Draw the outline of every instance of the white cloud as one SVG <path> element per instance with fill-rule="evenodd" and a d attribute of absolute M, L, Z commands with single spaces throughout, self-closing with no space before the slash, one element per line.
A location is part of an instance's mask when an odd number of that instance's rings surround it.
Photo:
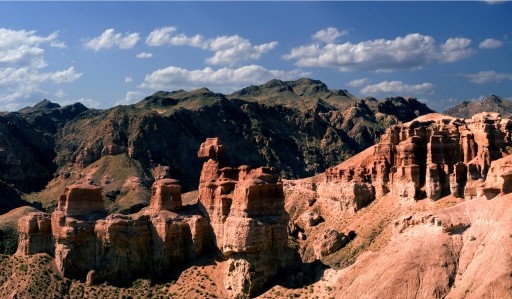
<path fill-rule="evenodd" d="M 141 59 L 147 59 L 153 57 L 153 54 L 151 53 L 145 52 L 143 52 L 138 54 L 137 53 L 136 58 Z"/>
<path fill-rule="evenodd" d="M 51 47 L 58 48 L 63 48 L 61 49 L 67 48 L 67 44 L 66 46 L 65 42 L 59 41 L 54 41 L 50 43 Z"/>
<path fill-rule="evenodd" d="M 237 68 L 222 68 L 215 70 L 209 67 L 197 70 L 189 70 L 173 66 L 157 70 L 146 76 L 143 83 L 139 87 L 164 90 L 169 90 L 176 87 L 184 88 L 205 87 L 203 86 L 212 87 L 210 86 L 218 87 L 224 91 L 232 91 L 241 87 L 253 84 L 260 84 L 272 79 L 276 78 L 284 80 L 290 80 L 308 76 L 309 73 L 298 70 L 287 71 L 277 70 L 270 70 L 258 65 L 250 65 Z"/>
<path fill-rule="evenodd" d="M 44 59 L 45 49 L 51 47 L 65 47 L 65 43 L 58 41 L 58 32 L 54 32 L 47 36 L 38 35 L 36 31 L 18 30 L 19 31 L 4 28 L 0 28 L 0 106 L 7 108 L 12 107 L 26 106 L 26 99 L 31 100 L 48 95 L 48 93 L 42 86 L 46 88 L 49 84 L 58 85 L 64 83 L 69 83 L 78 79 L 82 74 L 77 72 L 74 67 L 70 67 L 64 70 L 58 70 L 48 71 L 44 69 L 49 65 Z"/>
<path fill-rule="evenodd" d="M 449 38 L 441 47 L 441 55 L 439 61 L 442 62 L 454 62 L 461 59 L 468 57 L 474 54 L 474 49 L 468 48 L 472 40 L 465 38 Z"/>
<path fill-rule="evenodd" d="M 261 55 L 275 48 L 279 43 L 275 41 L 258 45 L 252 45 L 250 41 L 238 35 L 226 36 L 220 36 L 213 39 L 206 39 L 201 35 L 197 34 L 193 36 L 188 36 L 181 33 L 178 34 L 176 27 L 164 27 L 156 29 L 149 34 L 146 40 L 146 44 L 150 46 L 190 46 L 214 52 L 213 56 L 206 59 L 206 63 L 213 65 L 228 65 L 232 66 L 242 61 L 259 59 Z"/>
<path fill-rule="evenodd" d="M 179 46 L 190 46 L 202 48 L 206 48 L 207 46 L 204 42 L 204 37 L 197 35 L 189 37 L 184 34 L 174 34 L 177 30 L 176 27 L 164 27 L 153 30 L 146 39 L 146 44 L 150 46 L 162 46 L 166 45 Z"/>
<path fill-rule="evenodd" d="M 353 80 L 347 83 L 346 85 L 350 87 L 360 87 L 366 84 L 369 84 L 370 82 L 371 81 L 367 78 L 361 78 L 363 79 L 359 79 Z"/>
<path fill-rule="evenodd" d="M 483 1 L 489 4 L 500 4 L 508 2 L 510 0 L 485 0 Z"/>
<path fill-rule="evenodd" d="M 79 78 L 82 74 L 75 71 L 74 67 L 71 67 L 66 70 L 61 71 L 41 73 L 38 69 L 28 68 L 30 67 L 15 68 L 6 68 L 0 68 L 0 86 L 7 86 L 15 84 L 21 84 L 19 85 L 41 83 L 49 81 L 55 83 L 65 83 L 72 82 Z"/>
<path fill-rule="evenodd" d="M 0 111 L 17 111 L 24 107 L 29 106 L 23 103 L 11 103 L 1 104 L 1 101 L 0 104 Z M 0 99 L 2 98 L 0 94 Z M 31 106 L 34 104 L 30 105 Z"/>
<path fill-rule="evenodd" d="M 214 55 L 206 60 L 206 63 L 213 65 L 222 65 L 220 64 L 234 65 L 240 61 L 253 60 L 260 59 L 261 55 L 271 50 L 277 46 L 278 42 L 273 42 L 262 44 L 257 46 L 253 46 L 250 41 L 237 35 L 232 36 L 221 36 L 209 41 L 209 50 L 215 51 Z"/>
<path fill-rule="evenodd" d="M 128 91 L 125 96 L 125 98 L 119 101 L 117 101 L 115 105 L 128 105 L 133 104 L 140 101 L 146 94 L 142 92 L 136 91 Z"/>
<path fill-rule="evenodd" d="M 131 76 L 127 76 L 126 78 L 125 76 L 124 82 L 127 83 L 133 82 L 133 78 Z"/>
<path fill-rule="evenodd" d="M 57 43 L 58 33 L 55 32 L 47 36 L 40 36 L 36 34 L 36 31 L 29 31 L 23 30 L 17 31 L 4 28 L 0 28 L 0 67 L 4 64 L 8 64 L 12 66 L 30 66 L 36 68 L 43 68 L 47 66 L 47 62 L 43 59 L 44 49 L 41 47 L 45 44 Z"/>
<path fill-rule="evenodd" d="M 341 36 L 346 35 L 349 33 L 346 31 L 338 31 L 338 29 L 331 27 L 330 27 L 326 29 L 323 29 L 315 33 L 312 37 L 315 40 L 321 41 L 325 43 L 333 43 Z"/>
<path fill-rule="evenodd" d="M 60 89 L 56 91 L 54 95 L 55 95 L 55 97 L 59 98 L 63 98 L 68 95 L 61 89 Z"/>
<path fill-rule="evenodd" d="M 341 71 L 367 70 L 372 71 L 392 71 L 408 69 L 418 69 L 429 63 L 437 62 L 444 63 L 456 61 L 472 55 L 475 51 L 469 47 L 471 40 L 464 38 L 448 38 L 444 44 L 438 44 L 431 36 L 414 33 L 391 40 L 381 39 L 370 40 L 357 43 L 331 44 L 322 45 L 315 43 L 293 48 L 289 54 L 282 56 L 286 60 L 295 60 L 295 65 L 303 67 L 318 67 L 337 68 Z"/>
<path fill-rule="evenodd" d="M 490 38 L 487 38 L 479 44 L 479 48 L 482 49 L 495 49 L 499 48 L 503 46 L 503 42 L 502 41 Z"/>
<path fill-rule="evenodd" d="M 492 82 L 498 83 L 504 81 L 508 80 L 512 80 L 512 73 L 498 73 L 494 71 L 480 71 L 480 72 L 473 74 L 466 74 L 460 75 L 466 77 L 473 83 L 480 84 L 482 84 Z"/>
<path fill-rule="evenodd" d="M 393 93 L 402 95 L 409 94 L 423 94 L 432 93 L 434 88 L 434 84 L 426 82 L 419 84 L 412 85 L 406 84 L 401 81 L 384 81 L 377 84 L 367 86 L 361 89 L 361 93 L 366 95 L 389 94 Z"/>
<path fill-rule="evenodd" d="M 84 46 L 97 52 L 103 49 L 109 49 L 115 46 L 121 49 L 128 49 L 133 48 L 140 38 L 138 33 L 127 33 L 123 35 L 122 33 L 115 33 L 114 29 L 111 28 L 104 31 L 100 36 L 89 39 L 84 43 Z"/>

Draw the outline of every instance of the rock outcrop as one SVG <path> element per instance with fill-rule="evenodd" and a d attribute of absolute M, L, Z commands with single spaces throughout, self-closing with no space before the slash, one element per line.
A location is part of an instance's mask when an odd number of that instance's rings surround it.
<path fill-rule="evenodd" d="M 315 186 L 318 196 L 338 202 L 342 211 L 354 212 L 375 199 L 390 193 L 405 200 L 412 200 L 424 198 L 435 200 L 450 194 L 460 198 L 472 198 L 483 192 L 483 188 L 487 188 L 485 192 L 492 193 L 492 183 L 483 184 L 487 177 L 492 162 L 507 155 L 505 144 L 511 133 L 509 119 L 502 119 L 498 113 L 480 113 L 469 120 L 465 120 L 437 114 L 429 114 L 407 123 L 391 127 L 385 133 L 378 144 L 345 163 L 326 171 L 325 181 Z M 497 178 L 493 173 L 493 179 L 501 186 L 509 177 L 504 172 L 504 177 Z M 498 188 L 497 193 L 508 193 Z M 505 162 L 501 162 L 494 167 L 499 167 Z"/>
<path fill-rule="evenodd" d="M 216 245 L 228 259 L 228 266 L 226 270 L 224 284 L 234 297 L 243 297 L 256 294 L 262 290 L 266 283 L 291 261 L 292 256 L 287 247 L 287 230 L 288 216 L 284 209 L 284 196 L 282 183 L 278 177 L 272 174 L 272 169 L 265 167 L 252 169 L 248 166 L 241 166 L 237 168 L 225 167 L 223 160 L 224 149 L 219 139 L 209 139 L 202 144 L 198 153 L 199 157 L 208 159 L 204 164 L 201 174 L 199 189 L 199 200 L 207 212 L 215 235 Z"/>
<path fill-rule="evenodd" d="M 18 255 L 30 255 L 38 253 L 42 253 L 53 254 L 53 241 L 51 233 L 51 219 L 48 214 L 41 212 L 32 212 L 18 221 L 18 228 L 19 238 L 18 249 L 16 253 Z"/>
<path fill-rule="evenodd" d="M 211 253 L 216 246 L 226 259 L 223 283 L 230 296 L 244 298 L 261 292 L 268 282 L 293 260 L 293 255 L 287 246 L 288 237 L 287 232 L 288 215 L 284 209 L 284 197 L 282 181 L 269 167 L 252 168 L 248 166 L 233 168 L 223 166 L 224 147 L 218 138 L 209 138 L 201 146 L 197 156 L 209 159 L 204 163 L 199 188 L 199 205 L 183 206 L 181 195 L 181 186 L 178 180 L 167 178 L 156 181 L 152 187 L 152 194 L 149 206 L 138 213 L 129 215 L 113 214 L 106 216 L 101 187 L 85 184 L 77 184 L 66 187 L 63 194 L 59 197 L 57 209 L 50 215 L 42 212 L 30 214 L 19 221 L 20 244 L 18 250 L 18 255 L 28 255 L 43 252 L 53 255 L 58 269 L 66 277 L 83 280 L 89 285 L 102 281 L 127 282 L 140 277 L 161 278 L 203 255 L 208 248 Z"/>
<path fill-rule="evenodd" d="M 319 259 L 341 249 L 345 244 L 349 242 L 348 237 L 343 234 L 333 229 L 329 229 L 322 234 L 314 246 L 315 255 Z"/>
<path fill-rule="evenodd" d="M 180 214 L 173 212 L 181 208 L 180 186 L 178 180 L 164 179 L 154 183 L 150 206 L 145 212 L 129 215 L 112 214 L 105 217 L 105 211 L 100 187 L 89 185 L 73 185 L 65 188 L 65 194 L 60 196 L 58 208 L 51 215 L 40 212 L 30 214 L 19 221 L 20 240 L 18 254 L 27 255 L 43 252 L 53 255 L 58 269 L 67 277 L 89 281 L 102 281 L 125 282 L 140 277 L 160 278 L 175 270 L 201 255 L 209 243 L 208 239 L 211 235 L 208 222 L 193 208 L 180 210 Z"/>

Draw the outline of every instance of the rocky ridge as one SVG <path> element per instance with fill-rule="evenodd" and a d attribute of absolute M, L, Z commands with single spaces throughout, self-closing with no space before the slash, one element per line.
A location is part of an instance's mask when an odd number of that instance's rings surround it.
<path fill-rule="evenodd" d="M 512 103 L 508 100 L 502 97 L 494 95 L 492 95 L 480 101 L 464 101 L 446 110 L 443 114 L 449 115 L 454 117 L 463 118 L 471 118 L 475 114 L 483 112 L 494 112 L 498 113 L 504 117 L 508 118 L 512 117 Z"/>
<path fill-rule="evenodd" d="M 349 160 L 335 167 L 329 169 L 317 180 L 305 180 L 305 188 L 317 193 L 313 197 L 320 197 L 338 202 L 337 212 L 353 213 L 375 200 L 381 198 L 389 193 L 406 201 L 427 198 L 434 200 L 449 195 L 460 198 L 472 198 L 478 195 L 491 192 L 490 187 L 485 187 L 484 182 L 491 166 L 491 162 L 508 155 L 505 145 L 510 143 L 512 128 L 512 120 L 502 118 L 498 113 L 480 113 L 467 120 L 436 114 L 425 115 L 410 122 L 391 127 L 381 138 L 380 142 L 359 154 L 356 159 Z"/>

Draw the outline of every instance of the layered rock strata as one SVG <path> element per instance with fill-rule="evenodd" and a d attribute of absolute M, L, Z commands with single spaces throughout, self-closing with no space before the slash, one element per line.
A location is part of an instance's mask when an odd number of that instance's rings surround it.
<path fill-rule="evenodd" d="M 105 217 L 101 188 L 89 185 L 74 185 L 66 187 L 65 192 L 59 199 L 59 206 L 51 215 L 39 212 L 30 214 L 19 221 L 20 242 L 17 254 L 24 255 L 45 252 L 54 256 L 58 269 L 67 277 L 84 280 L 87 276 L 88 281 L 102 281 L 125 282 L 140 277 L 148 277 L 159 278 L 201 255 L 211 235 L 209 225 L 205 218 L 191 209 L 175 213 L 181 206 L 180 184 L 175 180 L 165 179 L 154 183 L 150 207 L 145 212 L 129 215 L 112 214 Z"/>
<path fill-rule="evenodd" d="M 338 204 L 338 211 L 352 213 L 374 200 L 390 193 L 405 200 L 414 200 L 424 198 L 435 200 L 450 194 L 460 198 L 472 198 L 484 193 L 509 193 L 508 187 L 500 189 L 488 185 L 492 183 L 484 183 L 487 177 L 493 161 L 508 155 L 504 146 L 510 142 L 512 123 L 510 119 L 502 119 L 498 113 L 480 113 L 466 120 L 438 114 L 431 114 L 420 117 L 412 121 L 389 128 L 376 145 L 350 160 L 326 171 L 325 180 L 312 187 L 318 197 Z M 493 173 L 493 179 L 501 184 L 509 179 L 507 173 L 498 179 Z"/>
<path fill-rule="evenodd" d="M 101 281 L 128 282 L 139 277 L 160 278 L 217 247 L 226 261 L 222 264 L 224 285 L 230 297 L 245 298 L 261 292 L 269 281 L 293 260 L 293 253 L 287 247 L 287 225 L 289 218 L 284 208 L 283 185 L 280 178 L 272 173 L 272 168 L 262 167 L 253 169 L 247 165 L 236 168 L 225 167 L 222 159 L 225 149 L 218 138 L 209 138 L 200 146 L 198 157 L 208 159 L 203 166 L 199 188 L 199 204 L 183 207 L 180 182 L 166 177 L 153 183 L 150 205 L 137 214 L 126 215 L 114 214 L 106 216 L 101 188 L 93 185 L 79 184 L 68 186 L 59 198 L 57 209 L 51 215 L 44 213 L 31 213 L 19 221 L 20 243 L 17 254 L 26 255 L 45 252 L 54 256 L 57 267 L 66 277 L 84 280 L 90 285 Z M 317 223 L 321 218 L 313 217 L 311 221 Z"/>
<path fill-rule="evenodd" d="M 262 290 L 266 283 L 292 260 L 292 255 L 287 246 L 287 230 L 288 216 L 284 208 L 284 200 L 283 185 L 280 179 L 272 173 L 272 169 L 265 167 L 253 169 L 248 166 L 241 166 L 237 168 L 225 167 L 223 160 L 224 148 L 217 137 L 206 141 L 201 147 L 197 157 L 209 159 L 204 163 L 201 175 L 199 189 L 199 199 L 206 211 L 213 229 L 217 246 L 228 260 L 225 275 L 224 284 L 233 297 L 242 297 L 256 294 Z"/>

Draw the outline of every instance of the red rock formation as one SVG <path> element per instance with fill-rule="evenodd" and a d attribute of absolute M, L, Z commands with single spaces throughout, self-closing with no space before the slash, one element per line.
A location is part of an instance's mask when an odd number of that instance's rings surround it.
<path fill-rule="evenodd" d="M 51 221 L 48 214 L 41 212 L 32 212 L 18 221 L 19 245 L 18 243 L 17 255 L 30 255 L 38 253 L 44 253 L 53 254 L 53 241 L 51 235 Z"/>
<path fill-rule="evenodd" d="M 449 194 L 459 197 L 474 197 L 485 179 L 490 167 L 491 162 L 506 155 L 504 148 L 506 136 L 510 136 L 508 121 L 504 121 L 497 113 L 482 113 L 476 115 L 470 120 L 464 120 L 438 114 L 429 114 L 410 122 L 392 127 L 381 137 L 381 141 L 373 147 L 373 153 L 364 161 L 351 162 L 349 166 L 342 164 L 326 171 L 326 182 L 318 185 L 318 195 L 337 199 L 344 210 L 355 211 L 375 198 L 379 198 L 390 192 L 404 200 L 411 200 L 425 197 L 435 200 Z M 352 187 L 348 183 L 363 190 L 363 195 L 349 191 Z M 342 195 L 347 192 L 352 193 L 349 197 Z"/>
<path fill-rule="evenodd" d="M 191 213 L 190 208 L 186 214 L 180 215 L 170 211 L 181 207 L 180 185 L 177 180 L 166 179 L 155 182 L 151 205 L 146 214 L 121 215 L 115 214 L 102 218 L 104 210 L 101 188 L 89 185 L 73 185 L 65 188 L 65 194 L 60 196 L 58 209 L 51 216 L 44 213 L 32 214 L 19 221 L 20 241 L 18 253 L 24 255 L 45 252 L 54 254 L 56 264 L 61 273 L 67 277 L 84 280 L 87 276 L 89 281 L 130 281 L 139 277 L 159 277 L 202 254 L 204 249 L 208 246 L 211 233 L 206 219 L 197 213 Z"/>
<path fill-rule="evenodd" d="M 43 251 L 54 255 L 57 267 L 65 277 L 85 280 L 90 284 L 103 281 L 130 281 L 139 277 L 159 277 L 202 255 L 205 249 L 217 246 L 227 259 L 224 280 L 224 285 L 232 297 L 246 297 L 260 292 L 269 280 L 288 264 L 294 256 L 287 246 L 287 231 L 288 215 L 284 209 L 283 185 L 279 177 L 272 174 L 272 169 L 265 167 L 253 169 L 247 166 L 237 168 L 223 167 L 221 158 L 225 150 L 218 138 L 208 139 L 201 147 L 197 156 L 209 159 L 204 164 L 199 187 L 199 201 L 206 211 L 208 219 L 199 214 L 199 206 L 182 207 L 180 183 L 176 180 L 167 178 L 156 181 L 153 185 L 150 206 L 139 213 L 130 215 L 111 214 L 105 218 L 101 188 L 91 185 L 74 185 L 66 187 L 64 194 L 59 197 L 58 208 L 50 215 L 42 213 L 25 218 L 20 223 L 20 243 L 19 254 L 31 254 Z"/>
<path fill-rule="evenodd" d="M 218 158 L 223 156 L 225 148 L 224 147 L 221 143 L 219 138 L 207 138 L 205 142 L 201 144 L 198 154 L 199 159 L 200 158 Z"/>
<path fill-rule="evenodd" d="M 173 211 L 182 208 L 181 191 L 181 186 L 177 180 L 171 179 L 162 179 L 154 183 L 152 187 L 152 196 L 150 202 L 150 210 L 155 213 L 164 210 Z"/>
<path fill-rule="evenodd" d="M 204 163 L 199 186 L 199 200 L 208 214 L 216 240 L 216 245 L 229 260 L 224 282 L 225 286 L 233 296 L 248 296 L 260 292 L 268 280 L 272 277 L 290 261 L 292 257 L 287 247 L 287 230 L 288 216 L 284 209 L 284 196 L 282 183 L 278 177 L 272 174 L 272 169 L 264 167 L 253 169 L 247 166 L 241 166 L 237 168 L 224 167 L 220 159 L 225 149 L 220 143 L 219 138 L 208 139 L 200 148 L 197 156 L 210 159 Z"/>
<path fill-rule="evenodd" d="M 104 201 L 103 200 L 101 188 L 93 185 L 83 184 L 75 184 L 65 188 L 64 194 L 59 199 L 57 211 L 62 211 L 65 215 L 70 217 L 81 216 L 88 216 L 96 214 L 101 214 L 105 213 Z"/>
<path fill-rule="evenodd" d="M 315 254 L 318 259 L 324 256 L 331 254 L 336 251 L 343 247 L 350 240 L 344 234 L 332 229 L 328 229 L 324 234 L 322 234 L 315 244 L 314 247 Z"/>

